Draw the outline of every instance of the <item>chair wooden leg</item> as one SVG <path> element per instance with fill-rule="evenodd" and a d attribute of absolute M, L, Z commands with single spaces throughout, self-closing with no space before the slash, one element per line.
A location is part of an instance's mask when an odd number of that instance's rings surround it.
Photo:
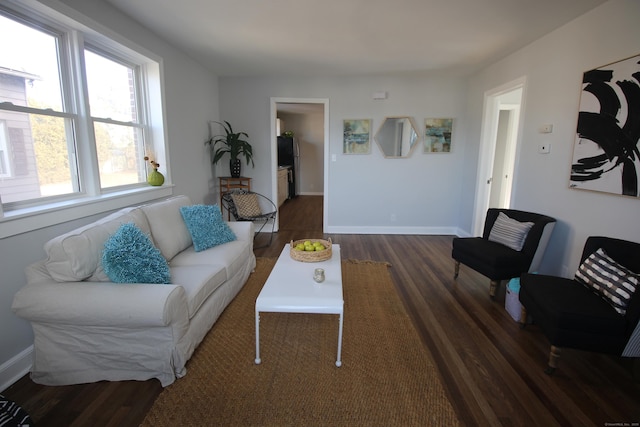
<path fill-rule="evenodd" d="M 523 329 L 526 327 L 526 323 L 527 313 L 526 309 L 522 304 L 521 307 L 520 326 L 521 329 Z"/>
<path fill-rule="evenodd" d="M 457 279 L 458 275 L 459 275 L 460 263 L 461 262 L 457 261 L 455 262 L 454 271 L 454 279 Z"/>
<path fill-rule="evenodd" d="M 552 375 L 555 371 L 557 367 L 557 362 L 560 356 L 561 350 L 561 349 L 557 347 L 552 345 L 550 351 L 548 366 L 545 370 L 545 374 Z"/>
<path fill-rule="evenodd" d="M 500 282 L 499 280 L 491 280 L 490 282 L 490 286 L 489 295 L 491 299 L 494 299 L 498 286 L 499 288 Z"/>

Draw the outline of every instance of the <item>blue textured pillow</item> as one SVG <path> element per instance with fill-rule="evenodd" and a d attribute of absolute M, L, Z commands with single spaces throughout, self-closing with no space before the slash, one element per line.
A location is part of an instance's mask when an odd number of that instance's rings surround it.
<path fill-rule="evenodd" d="M 125 223 L 105 242 L 102 257 L 102 265 L 106 275 L 114 283 L 146 283 L 167 284 L 171 283 L 169 266 L 159 249 L 155 247 L 147 235 L 143 232 L 134 223 Z"/>
<path fill-rule="evenodd" d="M 193 205 L 191 206 L 181 206 L 180 211 L 192 239 L 195 251 L 199 252 L 221 244 L 237 240 L 236 236 L 223 219 L 218 205 Z"/>

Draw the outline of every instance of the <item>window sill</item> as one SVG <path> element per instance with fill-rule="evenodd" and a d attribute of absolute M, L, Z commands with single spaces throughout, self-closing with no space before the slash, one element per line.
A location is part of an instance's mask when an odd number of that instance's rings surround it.
<path fill-rule="evenodd" d="M 0 239 L 55 225 L 84 217 L 112 211 L 125 207 L 144 203 L 156 199 L 171 196 L 173 192 L 173 185 L 165 185 L 157 187 L 147 187 L 102 195 L 95 197 L 85 197 L 47 205 L 30 208 L 4 212 L 4 216 L 0 217 Z"/>

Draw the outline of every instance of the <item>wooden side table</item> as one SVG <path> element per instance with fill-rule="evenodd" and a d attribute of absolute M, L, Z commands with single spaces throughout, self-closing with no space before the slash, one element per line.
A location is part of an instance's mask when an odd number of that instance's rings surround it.
<path fill-rule="evenodd" d="M 222 198 L 223 194 L 227 193 L 233 189 L 244 189 L 250 192 L 252 178 L 248 177 L 219 177 L 220 197 L 220 205 L 221 210 L 223 209 Z M 228 219 L 230 219 L 230 214 L 228 211 Z"/>

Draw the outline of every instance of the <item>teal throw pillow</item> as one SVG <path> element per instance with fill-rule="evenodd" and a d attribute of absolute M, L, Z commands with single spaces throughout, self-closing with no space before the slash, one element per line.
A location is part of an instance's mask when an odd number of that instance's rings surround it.
<path fill-rule="evenodd" d="M 192 239 L 195 251 L 199 252 L 224 243 L 235 241 L 237 237 L 223 219 L 220 209 L 217 205 L 194 205 L 190 206 L 181 206 L 180 211 Z"/>
<path fill-rule="evenodd" d="M 148 236 L 133 223 L 125 223 L 105 242 L 102 257 L 102 265 L 106 275 L 114 283 L 144 283 L 167 284 L 171 283 L 169 266 L 159 249 L 155 247 Z"/>

